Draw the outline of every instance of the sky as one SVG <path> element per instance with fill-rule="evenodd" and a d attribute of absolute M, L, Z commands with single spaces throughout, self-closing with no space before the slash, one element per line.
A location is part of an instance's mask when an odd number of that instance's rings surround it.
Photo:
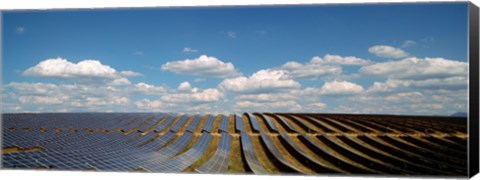
<path fill-rule="evenodd" d="M 323 5 L 161 8 L 27 11 L 2 11 L 2 88 L 3 112 L 153 112 L 210 113 L 266 112 L 293 112 L 446 115 L 458 112 L 467 112 L 468 96 L 467 2 L 450 3 Z"/>

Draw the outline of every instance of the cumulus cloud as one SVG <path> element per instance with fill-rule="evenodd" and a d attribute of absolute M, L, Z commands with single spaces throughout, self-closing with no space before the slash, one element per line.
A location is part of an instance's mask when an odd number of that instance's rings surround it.
<path fill-rule="evenodd" d="M 269 102 L 276 101 L 294 100 L 298 98 L 293 95 L 294 94 L 286 93 L 273 93 L 269 94 L 267 93 L 264 93 L 260 94 L 245 94 L 239 95 L 234 99 L 239 100 L 246 100 L 262 102 L 266 102 L 271 101 Z"/>
<path fill-rule="evenodd" d="M 209 88 L 209 89 L 202 90 L 198 90 L 186 93 L 171 93 L 163 95 L 160 99 L 163 101 L 170 102 L 182 102 L 197 103 L 201 103 L 214 102 L 218 101 L 224 96 L 223 93 L 218 90 L 213 88 Z"/>
<path fill-rule="evenodd" d="M 116 70 L 107 65 L 103 65 L 100 61 L 96 60 L 83 60 L 77 63 L 72 63 L 65 59 L 59 58 L 54 59 L 49 59 L 42 61 L 36 65 L 25 70 L 21 75 L 28 76 L 48 77 L 61 78 L 79 78 L 84 77 L 107 78 L 112 79 L 118 77 Z"/>
<path fill-rule="evenodd" d="M 205 55 L 201 55 L 201 56 L 195 59 L 189 59 L 177 61 L 168 62 L 162 65 L 161 69 L 165 71 L 170 71 L 179 74 L 195 75 L 197 76 L 208 77 L 223 78 L 240 76 L 241 75 L 231 62 L 226 63 L 214 57 L 209 56 Z"/>
<path fill-rule="evenodd" d="M 126 78 L 122 77 L 121 77 L 116 79 L 115 79 L 111 82 L 107 84 L 115 86 L 128 85 L 132 83 Z"/>
<path fill-rule="evenodd" d="M 19 96 L 18 99 L 20 103 L 25 104 L 44 105 L 56 105 L 64 103 L 65 101 L 69 99 L 69 97 L 64 95 L 59 95 L 61 96 L 53 96 L 49 97 L 45 96 Z"/>
<path fill-rule="evenodd" d="M 41 94 L 46 94 L 54 91 L 58 89 L 58 87 L 56 84 L 48 83 L 35 83 L 17 82 L 10 82 L 6 87 L 15 89 L 15 92 L 22 94 L 36 95 Z"/>
<path fill-rule="evenodd" d="M 331 65 L 325 65 L 313 63 L 309 63 L 303 64 L 297 62 L 291 61 L 282 65 L 281 69 L 285 70 L 289 77 L 290 77 L 294 79 L 316 79 L 320 77 L 332 75 L 337 75 L 341 74 L 342 70 L 343 69 L 339 66 Z"/>
<path fill-rule="evenodd" d="M 369 65 L 362 67 L 359 71 L 364 74 L 369 75 L 382 76 L 386 76 L 391 78 L 404 79 L 418 79 L 439 78 L 443 78 L 451 76 L 465 76 L 468 72 L 468 63 L 459 61 L 450 60 L 442 58 L 422 58 L 410 57 L 402 60 L 397 61 L 393 61 Z"/>
<path fill-rule="evenodd" d="M 154 111 L 159 112 L 166 112 L 189 113 L 198 113 L 205 114 L 203 113 L 215 114 L 222 113 L 226 114 L 231 112 L 230 111 L 226 111 L 220 112 L 223 106 L 211 103 L 203 104 L 194 103 L 194 104 L 183 102 L 176 102 L 172 103 L 163 101 L 159 99 L 155 100 L 147 99 L 141 99 L 134 103 L 137 110 L 142 111 L 150 112 Z"/>
<path fill-rule="evenodd" d="M 373 63 L 369 60 L 368 60 L 352 56 L 347 56 L 343 57 L 339 55 L 336 55 L 326 54 L 323 58 L 318 56 L 316 56 L 311 59 L 311 63 L 318 64 L 327 64 L 346 65 L 351 65 L 360 66 L 369 64 Z"/>
<path fill-rule="evenodd" d="M 123 105 L 128 104 L 130 100 L 126 97 L 119 96 L 117 97 L 104 98 L 94 97 L 87 97 L 86 100 L 85 105 L 90 106 L 95 106 L 114 105 Z"/>
<path fill-rule="evenodd" d="M 427 89 L 418 89 L 420 90 L 411 89 L 411 90 L 400 92 L 395 91 L 388 93 L 371 92 L 354 96 L 340 102 L 341 104 L 339 107 L 333 108 L 332 112 L 351 112 L 373 114 L 413 114 L 448 115 L 457 112 L 465 112 L 467 111 L 466 107 L 468 94 L 466 89 L 460 90 Z"/>
<path fill-rule="evenodd" d="M 5 104 L 11 105 L 11 107 L 19 106 L 22 108 L 8 108 L 14 111 L 36 111 L 57 112 L 63 110 L 88 111 L 102 111 L 117 110 L 129 104 L 129 95 L 125 88 L 118 88 L 108 85 L 104 86 L 100 86 L 93 84 L 62 84 L 40 83 L 24 83 L 13 82 L 5 85 L 5 91 L 3 91 L 9 95 L 3 97 Z"/>
<path fill-rule="evenodd" d="M 135 92 L 148 95 L 158 95 L 163 94 L 167 92 L 167 88 L 162 86 L 157 86 L 149 84 L 142 82 L 138 83 L 136 83 L 132 89 L 133 92 Z"/>
<path fill-rule="evenodd" d="M 189 47 L 185 47 L 183 50 L 184 53 L 192 53 L 199 52 L 197 51 L 199 50 L 195 49 Z"/>
<path fill-rule="evenodd" d="M 319 91 L 323 94 L 333 94 L 342 95 L 355 94 L 362 93 L 364 90 L 365 89 L 361 86 L 357 84 L 345 81 L 334 81 L 330 82 L 326 82 Z"/>
<path fill-rule="evenodd" d="M 143 74 L 137 72 L 131 71 L 121 71 L 119 72 L 113 68 L 107 65 L 102 64 L 99 60 L 83 60 L 76 63 L 71 62 L 65 59 L 59 58 L 54 59 L 48 59 L 40 62 L 36 65 L 25 70 L 22 72 L 22 76 L 44 77 L 51 78 L 66 79 L 75 81 L 81 83 L 97 83 L 99 82 L 114 86 L 129 85 L 132 83 L 125 77 L 140 76 Z"/>
<path fill-rule="evenodd" d="M 123 76 L 131 77 L 138 76 L 142 76 L 142 74 L 138 72 L 130 71 L 122 71 L 119 73 Z"/>
<path fill-rule="evenodd" d="M 411 40 L 408 40 L 404 41 L 404 43 L 400 46 L 403 48 L 409 47 L 414 45 L 417 43 L 415 41 Z"/>
<path fill-rule="evenodd" d="M 158 100 L 142 99 L 135 102 L 135 104 L 136 108 L 140 110 L 155 111 L 164 111 L 166 110 L 165 105 L 166 104 Z"/>
<path fill-rule="evenodd" d="M 438 89 L 454 90 L 467 89 L 468 81 L 466 77 L 458 76 L 453 77 L 443 78 L 436 78 L 421 80 L 409 80 L 389 79 L 385 82 L 376 82 L 366 91 L 371 92 L 400 92 L 416 90 L 427 89 L 440 90 Z"/>
<path fill-rule="evenodd" d="M 285 71 L 281 70 L 265 69 L 254 73 L 249 77 L 241 77 L 226 79 L 222 81 L 218 86 L 222 89 L 228 91 L 240 93 L 260 93 L 264 92 L 277 91 L 281 90 L 298 88 L 301 86 L 300 83 L 288 78 Z"/>
<path fill-rule="evenodd" d="M 191 88 L 191 86 L 189 91 L 177 91 L 173 90 L 161 95 L 159 95 L 158 99 L 146 99 L 146 98 L 136 101 L 135 104 L 136 108 L 141 111 L 152 111 L 175 112 L 184 113 L 197 112 L 205 113 L 214 112 L 219 112 L 224 106 L 220 104 L 224 101 L 221 101 L 224 96 L 222 92 L 216 89 L 212 88 L 201 90 L 197 88 Z"/>
<path fill-rule="evenodd" d="M 318 102 L 316 103 L 311 103 L 307 105 L 309 109 L 313 109 L 315 110 L 320 109 L 321 110 L 326 108 L 328 106 L 324 103 Z M 317 111 L 313 111 L 315 112 Z"/>
<path fill-rule="evenodd" d="M 234 108 L 239 110 L 240 111 L 262 112 L 270 112 L 274 111 L 283 112 L 293 112 L 298 111 L 302 109 L 302 106 L 295 101 L 289 100 L 291 101 L 286 101 L 266 102 L 246 101 L 237 101 L 234 106 Z"/>
<path fill-rule="evenodd" d="M 342 72 L 342 65 L 355 66 L 360 66 L 369 64 L 373 63 L 371 61 L 359 58 L 352 56 L 348 56 L 344 57 L 337 55 L 326 54 L 324 57 L 315 56 L 309 62 L 305 63 L 301 63 L 293 61 L 288 62 L 282 65 L 279 69 L 285 70 L 291 78 L 296 79 L 316 79 L 320 77 L 339 76 Z"/>
<path fill-rule="evenodd" d="M 188 91 L 192 90 L 192 87 L 190 83 L 186 81 L 184 82 L 183 82 L 179 85 L 177 89 L 181 91 Z"/>
<path fill-rule="evenodd" d="M 406 52 L 401 49 L 386 45 L 377 45 L 369 48 L 368 51 L 373 54 L 374 54 L 379 57 L 394 58 L 403 58 L 409 56 L 409 53 Z"/>

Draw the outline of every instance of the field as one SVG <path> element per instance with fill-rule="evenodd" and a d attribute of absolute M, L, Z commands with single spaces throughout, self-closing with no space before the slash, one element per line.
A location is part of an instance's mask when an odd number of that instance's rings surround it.
<path fill-rule="evenodd" d="M 44 113 L 40 114 L 3 114 L 2 137 L 2 168 L 15 169 L 40 169 L 102 171 L 127 171 L 205 173 L 228 173 L 241 174 L 245 173 L 264 174 L 366 174 L 467 176 L 467 119 L 454 117 L 399 116 L 385 115 L 310 114 L 278 113 L 250 113 L 225 115 L 219 114 L 195 115 L 165 113 Z"/>

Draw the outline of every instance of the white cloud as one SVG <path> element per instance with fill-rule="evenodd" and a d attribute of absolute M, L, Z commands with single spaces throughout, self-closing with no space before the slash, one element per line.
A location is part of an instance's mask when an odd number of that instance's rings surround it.
<path fill-rule="evenodd" d="M 218 101 L 224 96 L 223 93 L 216 89 L 210 88 L 208 89 L 202 90 L 198 90 L 186 93 L 171 93 L 163 95 L 160 99 L 163 101 L 168 102 L 180 102 L 197 103 L 201 103 L 214 102 Z"/>
<path fill-rule="evenodd" d="M 135 104 L 136 108 L 140 110 L 155 111 L 165 111 L 164 106 L 165 108 L 165 103 L 162 102 L 158 100 L 142 99 L 143 100 L 136 101 Z"/>
<path fill-rule="evenodd" d="M 221 101 L 224 96 L 222 92 L 216 89 L 211 88 L 203 90 L 196 88 L 191 88 L 190 91 L 171 91 L 167 93 L 160 95 L 158 99 L 142 99 L 135 102 L 136 108 L 141 111 L 159 111 L 168 112 L 191 113 L 191 112 L 198 113 L 202 113 L 217 112 L 224 108 L 224 105 L 220 104 L 224 101 Z"/>
<path fill-rule="evenodd" d="M 294 100 L 298 98 L 292 94 L 288 93 L 272 93 L 270 94 L 264 93 L 260 94 L 247 94 L 239 95 L 234 99 L 239 100 L 245 100 L 261 102 L 272 102 L 277 101 Z"/>
<path fill-rule="evenodd" d="M 115 86 L 128 85 L 132 83 L 126 78 L 122 77 L 121 77 L 116 79 L 115 79 L 111 82 L 107 84 Z"/>
<path fill-rule="evenodd" d="M 22 75 L 29 76 L 47 77 L 62 78 L 77 78 L 86 77 L 103 78 L 107 78 L 112 79 L 118 77 L 116 70 L 107 65 L 103 65 L 100 61 L 96 60 L 83 60 L 77 63 L 72 63 L 65 59 L 59 58 L 54 59 L 49 59 L 45 60 L 34 66 L 29 68 L 22 73 Z"/>
<path fill-rule="evenodd" d="M 466 89 L 467 87 L 468 81 L 466 77 L 458 76 L 443 78 L 436 78 L 421 80 L 409 80 L 389 79 L 385 82 L 375 82 L 366 92 L 401 92 L 417 90 L 426 89 L 430 89 L 437 90 L 441 89 L 452 90 Z"/>
<path fill-rule="evenodd" d="M 240 76 L 241 75 L 231 62 L 226 63 L 220 60 L 215 57 L 211 57 L 206 55 L 202 55 L 195 59 L 190 59 L 182 60 L 178 61 L 168 62 L 162 65 L 161 69 L 165 71 L 170 71 L 179 74 L 184 74 L 195 75 L 205 77 L 210 77 L 223 78 Z"/>
<path fill-rule="evenodd" d="M 415 41 L 411 40 L 408 40 L 404 41 L 404 43 L 400 46 L 403 48 L 409 47 L 414 45 L 417 43 Z"/>
<path fill-rule="evenodd" d="M 262 112 L 293 112 L 298 111 L 302 109 L 302 106 L 295 101 L 289 100 L 291 101 L 286 101 L 266 102 L 245 101 L 237 101 L 234 106 L 234 107 L 237 111 L 241 111 Z"/>
<path fill-rule="evenodd" d="M 457 61 L 440 58 L 422 58 L 410 57 L 402 60 L 397 61 L 393 61 L 369 65 L 362 67 L 359 71 L 364 74 L 371 75 L 382 76 L 386 76 L 391 78 L 404 79 L 418 79 L 439 78 L 443 78 L 451 76 L 465 76 L 468 72 L 468 63 L 466 62 Z"/>
<path fill-rule="evenodd" d="M 218 105 L 214 103 L 209 103 L 203 104 L 183 102 L 168 102 L 160 100 L 142 99 L 134 103 L 137 110 L 142 111 L 150 112 L 154 111 L 159 112 L 166 112 L 189 113 L 200 113 L 202 114 L 207 113 L 212 114 L 225 113 L 223 114 L 231 113 L 231 111 L 222 111 L 223 105 Z"/>
<path fill-rule="evenodd" d="M 342 70 L 343 69 L 339 66 L 331 65 L 326 65 L 311 63 L 302 64 L 297 62 L 292 61 L 286 63 L 280 68 L 284 70 L 288 73 L 288 76 L 294 79 L 316 79 L 320 77 L 332 75 L 337 75 L 341 74 Z"/>
<path fill-rule="evenodd" d="M 125 105 L 129 103 L 129 98 L 120 96 L 116 96 L 118 97 L 103 98 L 95 97 L 88 97 L 87 96 L 85 105 L 88 106 L 95 106 L 114 105 Z"/>
<path fill-rule="evenodd" d="M 184 53 L 192 53 L 199 52 L 197 51 L 199 50 L 195 49 L 189 47 L 185 47 L 183 50 Z"/>
<path fill-rule="evenodd" d="M 22 108 L 7 108 L 15 112 L 25 111 L 57 112 L 61 110 L 82 111 L 100 111 L 119 110 L 129 105 L 129 97 L 128 88 L 117 88 L 114 86 L 104 85 L 106 86 L 99 86 L 95 84 L 64 84 L 36 83 L 21 83 L 13 82 L 5 86 L 5 91 L 3 91 L 9 95 L 3 98 L 4 102 L 12 107 L 20 106 Z"/>
<path fill-rule="evenodd" d="M 377 46 L 373 46 L 368 49 L 369 52 L 376 55 L 376 56 L 390 58 L 403 58 L 409 56 L 409 53 L 406 52 L 401 49 L 386 45 L 375 45 Z"/>
<path fill-rule="evenodd" d="M 193 82 L 202 82 L 207 80 L 204 78 L 197 78 L 193 80 L 195 81 Z"/>
<path fill-rule="evenodd" d="M 365 89 L 361 86 L 357 84 L 345 81 L 334 81 L 330 82 L 326 82 L 319 91 L 323 94 L 343 94 L 341 95 L 355 94 L 362 93 L 364 90 Z"/>
<path fill-rule="evenodd" d="M 22 34 L 26 32 L 26 28 L 22 27 L 17 27 L 16 26 L 15 31 L 17 34 Z"/>
<path fill-rule="evenodd" d="M 51 97 L 43 96 L 19 96 L 18 99 L 20 103 L 25 104 L 44 105 L 56 105 L 64 103 L 65 101 L 69 99 L 69 97 L 64 95 L 59 95 L 61 96 L 49 96 Z"/>
<path fill-rule="evenodd" d="M 316 79 L 322 77 L 339 76 L 342 72 L 342 65 L 357 66 L 367 65 L 372 63 L 371 61 L 359 58 L 352 56 L 348 56 L 344 57 L 337 55 L 326 54 L 324 57 L 315 56 L 307 63 L 302 64 L 298 62 L 292 61 L 285 63 L 279 69 L 286 70 L 289 76 L 294 79 Z"/>
<path fill-rule="evenodd" d="M 132 87 L 133 92 L 136 92 L 149 95 L 158 95 L 163 94 L 167 92 L 167 88 L 161 86 L 157 86 L 149 84 L 142 82 L 135 84 L 133 88 Z"/>
<path fill-rule="evenodd" d="M 107 85 L 119 86 L 120 85 L 128 85 L 132 83 L 125 77 L 137 76 L 141 76 L 142 74 L 137 72 L 131 71 L 124 71 L 118 72 L 110 66 L 102 64 L 99 60 L 83 60 L 77 63 L 74 63 L 62 58 L 57 58 L 55 59 L 48 59 L 40 62 L 36 65 L 25 70 L 21 75 L 27 76 L 56 78 L 73 80 L 82 83 L 101 82 Z"/>
<path fill-rule="evenodd" d="M 340 106 L 333 109 L 332 112 L 353 112 L 360 113 L 389 114 L 419 114 L 442 115 L 449 115 L 458 112 L 466 112 L 467 97 L 467 90 L 442 90 L 436 89 L 418 90 L 413 89 L 403 92 L 397 92 L 393 91 L 388 93 L 371 92 L 350 97 L 346 100 L 340 102 Z"/>
<path fill-rule="evenodd" d="M 358 66 L 367 65 L 372 63 L 370 60 L 366 60 L 364 59 L 352 56 L 346 56 L 344 57 L 337 55 L 326 54 L 323 58 L 316 56 L 311 59 L 311 63 L 318 64 L 327 64 L 346 65 L 354 65 Z"/>
<path fill-rule="evenodd" d="M 192 90 L 192 86 L 191 85 L 188 81 L 184 81 L 186 82 L 183 82 L 179 85 L 177 89 L 181 91 L 188 91 Z"/>
<path fill-rule="evenodd" d="M 138 72 L 130 71 L 122 71 L 119 73 L 123 76 L 131 77 L 138 76 L 142 76 L 142 74 Z"/>
<path fill-rule="evenodd" d="M 307 104 L 308 108 L 312 109 L 314 110 L 319 109 L 321 110 L 326 108 L 328 106 L 324 103 L 318 102 L 317 103 L 313 103 Z M 313 112 L 317 112 L 319 111 L 315 111 Z"/>
<path fill-rule="evenodd" d="M 237 33 L 232 31 L 227 31 L 226 33 L 228 37 L 233 39 L 237 38 Z"/>
<path fill-rule="evenodd" d="M 7 85 L 7 87 L 9 87 L 14 88 L 16 93 L 23 94 L 36 95 L 41 94 L 45 94 L 50 93 L 56 90 L 57 90 L 58 86 L 54 84 L 50 83 L 34 83 L 16 82 L 12 82 Z"/>
<path fill-rule="evenodd" d="M 300 83 L 288 78 L 285 71 L 281 70 L 265 69 L 257 72 L 253 74 L 249 77 L 241 77 L 226 79 L 222 81 L 219 85 L 221 89 L 233 92 L 244 93 L 258 93 L 274 91 L 299 88 L 301 86 Z"/>

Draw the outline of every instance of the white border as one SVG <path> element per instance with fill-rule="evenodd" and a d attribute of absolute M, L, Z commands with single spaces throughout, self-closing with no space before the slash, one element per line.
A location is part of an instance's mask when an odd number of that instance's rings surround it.
<path fill-rule="evenodd" d="M 69 0 L 65 1 L 53 0 L 0 0 L 0 10 L 25 9 L 68 9 L 75 8 L 73 9 L 84 8 L 110 8 L 115 7 L 119 8 L 124 7 L 160 7 L 183 6 L 221 6 L 244 5 L 260 5 L 305 4 L 334 4 L 357 3 L 394 3 L 417 2 L 430 2 L 423 0 L 222 0 L 184 0 L 166 1 L 144 0 Z M 432 2 L 445 2 L 458 1 L 460 0 L 433 0 Z M 479 1 L 475 0 L 472 2 Z"/>
<path fill-rule="evenodd" d="M 59 0 L 0 0 L 0 10 L 23 10 L 38 9 L 42 10 L 47 9 L 70 9 L 113 8 L 140 7 L 161 7 L 184 6 L 192 7 L 193 6 L 217 6 L 248 5 L 268 5 L 317 4 L 334 4 L 357 3 L 384 3 L 427 2 L 429 1 L 409 0 L 316 0 L 223 0 L 187 0 L 165 1 L 143 0 L 67 0 L 63 1 Z M 371 180 L 378 179 L 432 179 L 427 177 L 423 178 L 390 177 L 380 176 L 368 176 L 364 177 L 358 176 L 330 176 L 326 175 L 318 176 L 264 176 L 242 175 L 210 175 L 188 174 L 172 174 L 150 173 L 136 173 L 114 172 L 91 172 L 69 171 L 46 171 L 24 170 L 0 170 L 0 177 L 5 178 L 20 179 L 29 178 L 52 179 L 60 179 L 65 180 L 65 178 L 72 179 L 103 179 L 108 180 L 113 179 L 117 180 L 130 179 L 180 179 L 209 180 L 224 180 L 227 178 L 231 180 L 242 180 L 246 178 L 253 180 L 261 180 L 265 178 L 273 178 L 276 180 L 291 180 L 293 177 L 296 180 L 314 180 L 327 178 L 330 179 L 347 180 L 354 179 Z M 450 2 L 453 0 L 436 0 L 434 2 Z M 480 5 L 479 0 L 472 0 L 473 3 Z M 473 180 L 480 180 L 480 175 L 477 175 Z M 448 178 L 438 178 L 442 180 Z"/>

